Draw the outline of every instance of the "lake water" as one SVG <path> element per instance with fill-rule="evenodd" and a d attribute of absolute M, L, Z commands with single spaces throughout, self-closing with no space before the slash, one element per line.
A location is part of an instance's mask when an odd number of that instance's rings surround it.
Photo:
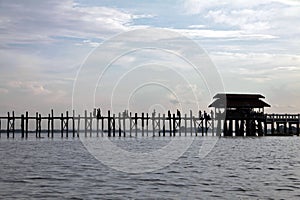
<path fill-rule="evenodd" d="M 198 156 L 199 148 L 203 142 L 203 138 L 197 136 L 187 151 L 173 163 L 163 168 L 152 172 L 133 174 L 115 170 L 103 164 L 92 156 L 79 139 L 31 139 L 25 140 L 0 138 L 0 198 L 5 199 L 115 199 L 125 198 L 150 199 L 156 198 L 163 199 L 247 199 L 300 199 L 300 137 L 270 137 L 248 138 L 220 138 L 210 153 L 204 159 Z M 166 145 L 171 141 L 167 138 L 157 138 L 146 137 L 142 138 L 111 138 L 112 142 L 125 150 L 138 152 L 153 151 Z"/>

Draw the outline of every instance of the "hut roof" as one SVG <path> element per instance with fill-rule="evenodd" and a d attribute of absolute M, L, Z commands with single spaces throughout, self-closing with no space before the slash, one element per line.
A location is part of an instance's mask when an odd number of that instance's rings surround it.
<path fill-rule="evenodd" d="M 219 93 L 214 96 L 215 101 L 209 105 L 209 107 L 222 108 L 259 108 L 270 107 L 270 105 L 259 99 L 262 98 L 266 98 L 260 94 L 231 94 Z"/>

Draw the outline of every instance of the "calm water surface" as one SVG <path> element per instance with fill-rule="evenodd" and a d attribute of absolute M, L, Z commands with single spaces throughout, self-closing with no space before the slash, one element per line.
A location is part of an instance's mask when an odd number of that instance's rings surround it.
<path fill-rule="evenodd" d="M 122 198 L 147 199 L 152 198 L 165 199 L 236 199 L 300 199 L 300 137 L 231 138 L 221 138 L 210 153 L 204 158 L 199 158 L 198 153 L 203 140 L 198 136 L 185 154 L 172 164 L 162 169 L 150 173 L 130 174 L 114 170 L 104 165 L 93 157 L 85 148 L 79 139 L 31 139 L 27 140 L 15 139 L 16 140 L 0 138 L 0 199 L 118 199 Z M 166 138 L 153 138 L 115 138 L 111 140 L 125 150 L 138 152 L 152 151 L 165 145 L 170 141 Z"/>

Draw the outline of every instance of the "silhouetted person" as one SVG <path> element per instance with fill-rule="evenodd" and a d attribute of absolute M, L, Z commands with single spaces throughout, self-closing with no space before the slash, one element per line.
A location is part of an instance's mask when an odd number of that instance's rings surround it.
<path fill-rule="evenodd" d="M 97 119 L 100 119 L 101 117 L 101 111 L 99 107 L 97 110 Z"/>

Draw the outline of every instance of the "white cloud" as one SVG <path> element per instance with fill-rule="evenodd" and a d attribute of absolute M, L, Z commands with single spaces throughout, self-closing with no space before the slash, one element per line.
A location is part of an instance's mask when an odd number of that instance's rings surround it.
<path fill-rule="evenodd" d="M 193 39 L 200 38 L 218 38 L 237 39 L 246 39 L 244 40 L 251 39 L 273 39 L 278 37 L 270 34 L 257 34 L 249 33 L 245 31 L 237 30 L 215 30 L 203 29 L 199 30 L 191 29 L 169 29 L 178 32 L 188 37 Z"/>
<path fill-rule="evenodd" d="M 8 92 L 8 90 L 4 88 L 0 88 L 0 94 L 7 94 Z"/>
<path fill-rule="evenodd" d="M 34 81 L 11 81 L 7 84 L 10 88 L 17 89 L 18 89 L 24 92 L 28 92 L 30 96 L 31 95 L 41 95 L 50 94 L 51 92 L 47 89 L 46 89 L 44 85 L 38 82 Z"/>
<path fill-rule="evenodd" d="M 132 25 L 134 19 L 153 17 L 150 15 L 135 15 L 131 13 L 112 8 L 106 7 L 87 6 L 83 7 L 70 0 L 66 1 L 53 0 L 52 2 L 46 1 L 7 1 L 1 3 L 0 14 L 2 29 L 0 32 L 0 41 L 3 43 L 31 43 L 40 42 L 47 43 L 55 41 L 52 36 L 76 37 L 91 38 L 89 37 L 105 38 L 117 33 L 135 28 Z"/>

